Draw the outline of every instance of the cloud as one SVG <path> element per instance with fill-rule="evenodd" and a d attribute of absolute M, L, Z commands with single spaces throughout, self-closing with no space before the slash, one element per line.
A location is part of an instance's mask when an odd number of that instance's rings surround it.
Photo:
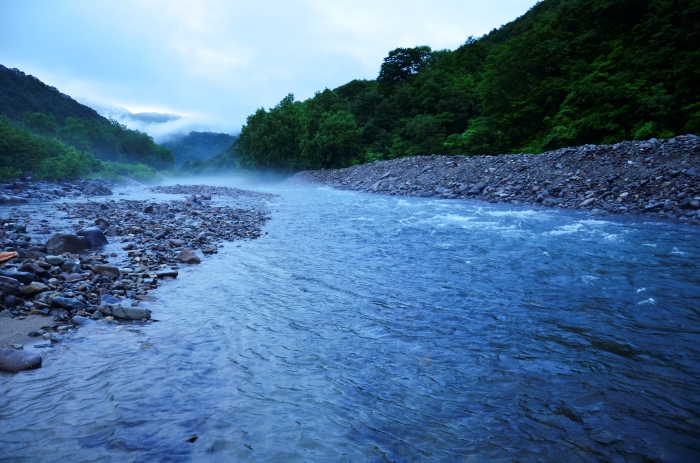
<path fill-rule="evenodd" d="M 384 56 L 394 48 L 429 44 L 433 49 L 456 48 L 470 35 L 479 36 L 519 16 L 534 4 L 536 0 L 444 1 L 429 4 L 423 1 L 341 0 L 260 1 L 220 0 L 123 0 L 116 2 L 105 0 L 26 0 L 15 2 L 0 0 L 0 63 L 34 75 L 47 83 L 76 98 L 83 97 L 125 107 L 134 112 L 155 112 L 188 115 L 179 121 L 172 121 L 174 131 L 187 120 L 194 121 L 199 130 L 211 130 L 236 133 L 256 108 L 273 106 L 289 93 L 304 100 L 323 88 L 334 88 L 356 78 L 375 79 Z M 154 127 L 142 127 L 155 137 Z"/>

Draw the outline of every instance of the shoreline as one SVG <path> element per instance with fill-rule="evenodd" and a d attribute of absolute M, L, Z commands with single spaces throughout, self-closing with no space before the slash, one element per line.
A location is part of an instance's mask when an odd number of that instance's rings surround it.
<path fill-rule="evenodd" d="M 124 198 L 63 202 L 52 200 L 53 193 L 39 194 L 32 198 L 56 206 L 28 212 L 25 207 L 0 206 L 0 252 L 17 253 L 15 257 L 0 264 L 0 348 L 9 347 L 22 353 L 24 346 L 49 347 L 63 340 L 63 335 L 83 325 L 95 323 L 142 323 L 152 319 L 147 304 L 156 298 L 149 294 L 163 283 L 177 278 L 182 267 L 199 264 L 207 255 L 216 254 L 224 242 L 259 238 L 265 234 L 260 228 L 270 219 L 267 204 L 273 195 L 240 189 L 199 185 L 149 187 L 150 191 L 186 197 L 170 200 L 141 200 Z M 39 349 L 30 349 L 21 355 L 35 356 Z M 80 238 L 83 248 L 70 248 Z M 212 202 L 212 197 L 227 199 L 224 203 Z M 0 372 L 3 365 L 4 348 L 0 353 Z"/>
<path fill-rule="evenodd" d="M 339 189 L 398 196 L 428 197 L 446 199 L 471 199 L 487 202 L 586 210 L 605 216 L 610 214 L 641 215 L 659 219 L 669 219 L 700 226 L 700 136 L 684 135 L 667 140 L 627 141 L 612 145 L 588 145 L 560 149 L 536 155 L 524 154 L 473 157 L 440 155 L 418 156 L 381 161 L 334 170 L 302 171 L 286 180 L 291 185 L 320 184 Z"/>

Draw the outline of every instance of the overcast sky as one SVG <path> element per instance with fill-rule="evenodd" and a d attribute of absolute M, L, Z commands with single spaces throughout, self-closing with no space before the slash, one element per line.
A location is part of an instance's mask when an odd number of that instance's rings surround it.
<path fill-rule="evenodd" d="M 156 111 L 188 116 L 165 128 L 140 127 L 158 138 L 163 130 L 176 130 L 178 125 L 234 133 L 238 132 L 248 116 L 260 107 L 271 108 L 290 92 L 301 101 L 326 87 L 331 89 L 355 79 L 375 79 L 383 59 L 393 48 L 428 45 L 434 49 L 456 49 L 471 35 L 478 37 L 520 16 L 535 4 L 535 0 L 449 0 L 433 2 L 405 0 L 397 1 L 371 0 L 333 1 L 311 0 L 285 1 L 189 0 L 0 0 L 0 64 L 17 68 L 77 99 L 88 99 L 97 103 L 121 106 L 133 112 Z"/>

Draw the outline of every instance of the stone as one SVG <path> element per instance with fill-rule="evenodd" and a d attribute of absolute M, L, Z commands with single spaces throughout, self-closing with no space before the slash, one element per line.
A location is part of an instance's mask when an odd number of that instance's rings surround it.
<path fill-rule="evenodd" d="M 86 250 L 90 247 L 89 241 L 84 237 L 69 233 L 58 233 L 51 236 L 46 244 L 48 254 L 54 255 L 68 253 L 78 254 Z"/>
<path fill-rule="evenodd" d="M 77 236 L 81 236 L 86 238 L 91 248 L 97 248 L 109 243 L 101 228 L 97 227 L 87 227 L 77 232 Z"/>
<path fill-rule="evenodd" d="M 75 261 L 70 259 L 66 259 L 63 264 L 61 264 L 60 268 L 65 272 L 73 272 L 74 268 L 78 265 Z"/>
<path fill-rule="evenodd" d="M 107 219 L 103 217 L 98 217 L 95 221 L 95 225 L 96 225 L 102 229 L 102 228 L 106 228 L 110 227 L 111 224 L 108 219 Z"/>
<path fill-rule="evenodd" d="M 197 264 L 201 263 L 201 259 L 191 250 L 188 248 L 184 248 L 179 257 L 180 261 L 184 263 L 191 264 Z"/>
<path fill-rule="evenodd" d="M 132 320 L 151 319 L 151 311 L 147 309 L 135 307 L 130 307 L 116 306 L 112 308 L 112 315 L 116 318 L 121 319 Z"/>
<path fill-rule="evenodd" d="M 54 266 L 59 266 L 59 267 L 67 260 L 65 257 L 61 256 L 48 255 L 45 257 L 45 261 Z"/>
<path fill-rule="evenodd" d="M 174 270 L 164 270 L 155 273 L 156 277 L 160 279 L 163 278 L 169 277 L 176 278 L 178 275 L 178 271 Z"/>
<path fill-rule="evenodd" d="M 6 295 L 15 294 L 18 290 L 20 283 L 19 281 L 13 278 L 8 277 L 4 276 L 0 276 L 0 295 L 4 296 Z"/>
<path fill-rule="evenodd" d="M 100 304 L 95 312 L 99 312 L 100 313 L 104 316 L 110 316 L 112 315 L 111 306 L 110 306 L 106 304 Z"/>
<path fill-rule="evenodd" d="M 86 275 L 75 273 L 70 273 L 65 277 L 65 281 L 68 282 L 75 282 L 87 279 Z"/>
<path fill-rule="evenodd" d="M 172 247 L 177 247 L 185 245 L 187 243 L 183 240 L 179 239 L 169 239 L 168 241 Z"/>
<path fill-rule="evenodd" d="M 20 197 L 14 196 L 4 197 L 7 198 L 7 199 L 5 203 L 11 205 L 17 205 L 28 204 L 28 199 Z M 0 204 L 2 204 L 3 203 L 1 199 L 0 200 Z"/>
<path fill-rule="evenodd" d="M 38 265 L 30 262 L 26 262 L 18 269 L 22 272 L 29 272 L 34 274 L 42 278 L 49 276 L 49 272 L 45 269 Z"/>
<path fill-rule="evenodd" d="M 120 276 L 120 271 L 118 267 L 109 265 L 100 264 L 92 266 L 92 272 L 97 275 L 106 275 L 112 279 L 116 279 Z"/>
<path fill-rule="evenodd" d="M 663 205 L 663 203 L 659 203 L 655 204 L 650 204 L 643 208 L 642 212 L 646 213 L 653 212 L 657 212 L 662 209 Z"/>
<path fill-rule="evenodd" d="M 84 310 L 87 306 L 82 302 L 76 299 L 57 296 L 59 297 L 55 297 L 51 300 L 51 304 L 67 310 Z"/>
<path fill-rule="evenodd" d="M 31 297 L 42 292 L 50 290 L 48 286 L 42 283 L 38 282 L 33 282 L 28 285 L 25 285 L 21 290 L 23 295 Z"/>
<path fill-rule="evenodd" d="M 121 303 L 120 302 L 120 301 L 121 300 L 116 297 L 109 294 L 103 294 L 100 299 L 102 303 L 110 305 L 117 304 Z"/>
<path fill-rule="evenodd" d="M 38 278 L 34 273 L 26 272 L 22 272 L 11 270 L 0 270 L 0 276 L 8 277 L 16 280 L 25 285 L 37 280 Z"/>
<path fill-rule="evenodd" d="M 84 316 L 78 315 L 76 315 L 71 318 L 71 322 L 76 326 L 83 326 L 91 323 L 92 321 L 91 319 Z M 98 310 L 97 313 L 99 313 Z"/>
<path fill-rule="evenodd" d="M 0 370 L 15 373 L 20 371 L 36 369 L 42 367 L 42 358 L 40 355 L 27 352 L 22 350 L 18 350 L 10 348 L 2 348 L 0 351 Z"/>

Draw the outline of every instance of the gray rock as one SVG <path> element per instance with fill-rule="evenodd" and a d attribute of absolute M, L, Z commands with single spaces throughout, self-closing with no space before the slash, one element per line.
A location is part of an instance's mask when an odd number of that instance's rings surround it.
<path fill-rule="evenodd" d="M 166 270 L 162 271 L 156 272 L 156 277 L 160 279 L 162 278 L 171 277 L 175 278 L 178 276 L 178 272 L 175 270 Z"/>
<path fill-rule="evenodd" d="M 95 220 L 95 224 L 102 229 L 104 228 L 108 228 L 111 224 L 108 219 L 107 219 L 103 217 L 99 217 Z"/>
<path fill-rule="evenodd" d="M 83 316 L 76 315 L 71 318 L 71 323 L 72 321 L 73 325 L 79 326 L 83 326 L 91 323 L 92 321 L 91 319 Z M 96 311 L 97 314 L 100 311 Z"/>
<path fill-rule="evenodd" d="M 76 299 L 69 298 L 58 296 L 60 297 L 55 297 L 51 300 L 51 304 L 67 310 L 84 310 L 87 306 L 82 302 Z"/>
<path fill-rule="evenodd" d="M 22 272 L 11 270 L 0 270 L 0 276 L 2 276 L 14 279 L 25 285 L 37 280 L 38 279 L 36 275 L 30 272 Z"/>
<path fill-rule="evenodd" d="M 179 257 L 179 258 L 183 263 L 192 264 L 197 264 L 201 263 L 201 259 L 191 250 L 189 248 L 185 248 L 181 253 Z"/>
<path fill-rule="evenodd" d="M 74 273 L 75 267 L 78 266 L 78 270 L 80 270 L 78 264 L 74 261 L 70 259 L 66 259 L 62 265 L 59 267 L 65 272 L 70 272 Z"/>
<path fill-rule="evenodd" d="M 18 290 L 20 282 L 16 279 L 4 276 L 0 276 L 0 295 L 4 296 L 11 294 L 15 294 Z"/>
<path fill-rule="evenodd" d="M 14 373 L 21 371 L 40 368 L 42 364 L 42 359 L 40 355 L 30 353 L 25 351 L 8 348 L 2 348 L 0 351 L 0 370 L 6 371 Z"/>
<path fill-rule="evenodd" d="M 0 195 L 0 204 L 16 205 L 27 204 L 29 201 L 25 198 L 24 198 L 13 196 Z"/>
<path fill-rule="evenodd" d="M 120 303 L 120 299 L 114 296 L 108 294 L 104 294 L 100 299 L 102 303 L 110 305 L 116 304 Z"/>
<path fill-rule="evenodd" d="M 21 290 L 23 295 L 31 297 L 42 292 L 50 290 L 48 286 L 42 283 L 38 282 L 33 282 L 28 285 L 25 285 Z"/>
<path fill-rule="evenodd" d="M 109 243 L 101 228 L 97 227 L 87 227 L 77 232 L 77 235 L 81 236 L 86 238 L 91 248 L 97 248 Z"/>
<path fill-rule="evenodd" d="M 112 308 L 112 315 L 116 318 L 123 319 L 132 320 L 151 319 L 151 311 L 147 309 L 135 307 L 128 307 L 116 306 Z"/>
<path fill-rule="evenodd" d="M 93 273 L 100 275 L 106 275 L 112 279 L 116 279 L 120 276 L 120 272 L 119 267 L 107 265 L 99 264 L 93 266 L 92 269 Z"/>
<path fill-rule="evenodd" d="M 659 204 L 650 204 L 645 207 L 644 207 L 642 212 L 647 213 L 652 212 L 656 212 L 662 209 L 663 205 L 662 203 L 657 203 Z"/>
<path fill-rule="evenodd" d="M 47 255 L 45 258 L 46 262 L 54 266 L 58 266 L 60 267 L 66 260 L 66 258 L 62 256 Z"/>
<path fill-rule="evenodd" d="M 86 250 L 90 247 L 89 241 L 84 237 L 69 233 L 56 233 L 46 242 L 47 254 L 56 255 L 66 253 L 73 253 L 78 254 Z"/>

